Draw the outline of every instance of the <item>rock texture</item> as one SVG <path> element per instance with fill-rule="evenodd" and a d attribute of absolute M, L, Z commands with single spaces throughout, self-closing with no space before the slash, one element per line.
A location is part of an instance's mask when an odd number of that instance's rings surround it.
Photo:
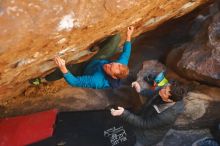
<path fill-rule="evenodd" d="M 213 16 L 207 15 L 199 15 L 196 20 L 198 25 L 201 25 L 200 28 L 201 29 L 194 39 L 194 41 L 185 44 L 178 48 L 173 50 L 169 55 L 167 58 L 167 64 L 181 75 L 188 78 L 189 79 L 195 80 L 209 84 L 217 86 L 220 86 L 220 38 L 219 40 L 220 34 L 220 12 L 219 12 Z M 197 27 L 198 30 L 198 26 Z"/>
<path fill-rule="evenodd" d="M 173 1 L 161 0 L 157 1 L 153 0 L 93 0 L 89 1 L 83 0 L 66 1 L 68 0 L 56 1 L 49 1 L 41 0 L 37 1 L 9 0 L 2 0 L 0 9 L 0 69 L 0 100 L 6 99 L 10 97 L 14 97 L 23 92 L 29 85 L 26 81 L 37 76 L 42 76 L 49 73 L 55 66 L 52 60 L 53 56 L 57 54 L 63 57 L 67 62 L 72 61 L 76 63 L 88 59 L 94 54 L 88 50 L 91 46 L 106 37 L 117 32 L 123 32 L 127 26 L 132 25 L 136 27 L 136 35 L 149 30 L 170 19 L 178 17 L 187 13 L 199 6 L 210 1 L 208 0 L 198 0 L 194 1 L 184 0 L 171 0 Z"/>
<path fill-rule="evenodd" d="M 198 85 L 195 90 L 192 91 L 188 93 L 188 94 L 184 99 L 185 105 L 185 109 L 184 114 L 180 116 L 176 122 L 176 128 L 181 129 L 191 129 L 206 128 L 211 127 L 220 121 L 220 117 L 217 111 L 219 111 L 220 103 L 220 92 L 219 88 L 210 87 L 202 85 Z"/>
<path fill-rule="evenodd" d="M 48 86 L 54 86 L 51 84 L 46 87 L 34 88 L 36 87 L 31 87 L 26 94 L 26 98 L 23 96 L 17 96 L 14 100 L 10 100 L 6 106 L 0 106 L 0 117 L 22 115 L 54 108 L 59 109 L 59 111 L 76 111 L 93 110 L 104 109 L 108 110 L 113 107 L 119 106 L 123 106 L 129 108 L 137 109 L 141 105 L 138 95 L 135 91 L 128 87 L 120 87 L 122 88 L 112 90 L 112 89 L 99 90 L 91 89 L 83 89 L 71 87 L 67 87 L 61 90 L 57 91 L 52 91 L 46 95 L 45 93 L 41 95 L 41 92 L 48 92 L 44 91 L 51 87 Z M 65 83 L 62 80 L 57 82 L 61 84 Z"/>

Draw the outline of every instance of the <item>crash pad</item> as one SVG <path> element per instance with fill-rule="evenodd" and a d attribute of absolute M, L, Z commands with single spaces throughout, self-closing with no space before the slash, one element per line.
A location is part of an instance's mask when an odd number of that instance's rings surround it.
<path fill-rule="evenodd" d="M 57 112 L 56 108 L 52 110 L 46 111 L 32 114 L 28 115 L 13 117 L 8 118 L 0 119 L 0 146 L 22 146 L 30 144 L 52 136 L 53 132 L 53 128 L 56 118 Z"/>
<path fill-rule="evenodd" d="M 31 145 L 32 146 L 45 146 L 43 145 L 52 146 L 56 145 L 69 146 L 133 146 L 135 142 L 135 136 L 130 126 L 119 117 L 114 117 L 111 115 L 109 110 L 101 110 L 97 111 L 91 111 L 69 112 L 62 112 L 58 114 L 57 118 L 56 125 L 53 137 L 47 139 Z"/>

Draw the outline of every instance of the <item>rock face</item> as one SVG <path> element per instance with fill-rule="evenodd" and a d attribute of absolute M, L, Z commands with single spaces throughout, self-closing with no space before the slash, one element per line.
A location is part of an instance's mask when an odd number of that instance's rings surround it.
<path fill-rule="evenodd" d="M 118 106 L 122 106 L 124 107 L 137 109 L 141 104 L 137 93 L 129 87 L 120 87 L 122 88 L 112 90 L 112 89 L 99 90 L 91 89 L 83 89 L 71 87 L 68 87 L 51 94 L 45 95 L 41 95 L 39 94 L 34 97 L 33 96 L 32 93 L 25 93 L 31 95 L 32 97 L 28 98 L 16 97 L 16 102 L 12 103 L 8 103 L 7 108 L 0 106 L 0 117 L 21 115 L 22 114 L 29 114 L 35 112 L 42 111 L 54 108 L 59 109 L 59 111 L 76 111 L 93 110 L 104 109 L 108 110 L 113 107 Z M 32 91 L 28 90 L 37 94 L 36 88 L 32 88 Z M 44 92 L 44 87 L 40 92 Z M 63 81 L 58 81 L 61 82 Z"/>
<path fill-rule="evenodd" d="M 206 86 L 198 85 L 195 90 L 192 91 L 188 93 L 186 97 L 184 97 L 185 106 L 185 110 L 183 115 L 180 116 L 176 122 L 176 128 L 185 129 L 196 128 L 203 128 L 212 127 L 212 126 L 220 121 L 220 117 L 218 113 L 215 111 L 219 111 L 220 103 L 220 92 L 219 88 L 213 88 Z"/>
<path fill-rule="evenodd" d="M 196 80 L 202 82 L 217 86 L 220 86 L 220 31 L 220 12 L 218 13 L 212 17 L 207 16 L 203 16 L 201 15 L 197 17 L 198 21 L 204 20 L 205 21 L 201 28 L 200 32 L 195 37 L 193 42 L 187 43 L 183 45 L 179 48 L 175 49 L 171 52 L 167 58 L 167 64 L 181 75 L 190 79 Z"/>
<path fill-rule="evenodd" d="M 172 18 L 178 17 L 209 1 L 207 0 L 198 0 L 194 1 L 184 0 L 176 0 L 172 1 L 162 0 L 157 1 L 153 0 L 94 0 L 88 1 L 82 0 L 66 1 L 68 0 L 58 1 L 49 1 L 41 0 L 37 1 L 9 0 L 1 0 L 0 17 L 0 69 L 0 100 L 15 96 L 23 92 L 29 85 L 26 81 L 37 76 L 42 76 L 49 73 L 55 66 L 52 60 L 53 56 L 57 54 L 63 57 L 67 62 L 72 61 L 76 63 L 87 59 L 95 54 L 88 50 L 91 46 L 106 37 L 117 32 L 124 32 L 125 28 L 130 25 L 134 25 L 136 28 L 136 35 L 149 30 L 157 26 L 163 22 Z"/>

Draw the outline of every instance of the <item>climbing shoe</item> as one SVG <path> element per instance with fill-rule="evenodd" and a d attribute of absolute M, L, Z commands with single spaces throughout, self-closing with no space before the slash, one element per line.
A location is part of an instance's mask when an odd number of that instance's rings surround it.
<path fill-rule="evenodd" d="M 36 85 L 36 86 L 41 84 L 41 79 L 39 78 L 33 78 L 35 79 L 30 79 L 29 82 L 30 84 L 35 85 Z"/>

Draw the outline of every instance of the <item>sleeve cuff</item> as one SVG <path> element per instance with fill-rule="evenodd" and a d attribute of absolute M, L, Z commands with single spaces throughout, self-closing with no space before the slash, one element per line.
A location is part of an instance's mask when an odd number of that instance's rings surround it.
<path fill-rule="evenodd" d="M 69 75 L 72 74 L 68 71 L 67 73 L 63 73 L 64 77 Z"/>
<path fill-rule="evenodd" d="M 125 44 L 129 43 L 130 45 L 131 41 L 125 41 Z"/>
<path fill-rule="evenodd" d="M 130 113 L 129 111 L 125 109 L 121 116 L 122 118 L 123 116 L 123 118 L 128 116 Z"/>

